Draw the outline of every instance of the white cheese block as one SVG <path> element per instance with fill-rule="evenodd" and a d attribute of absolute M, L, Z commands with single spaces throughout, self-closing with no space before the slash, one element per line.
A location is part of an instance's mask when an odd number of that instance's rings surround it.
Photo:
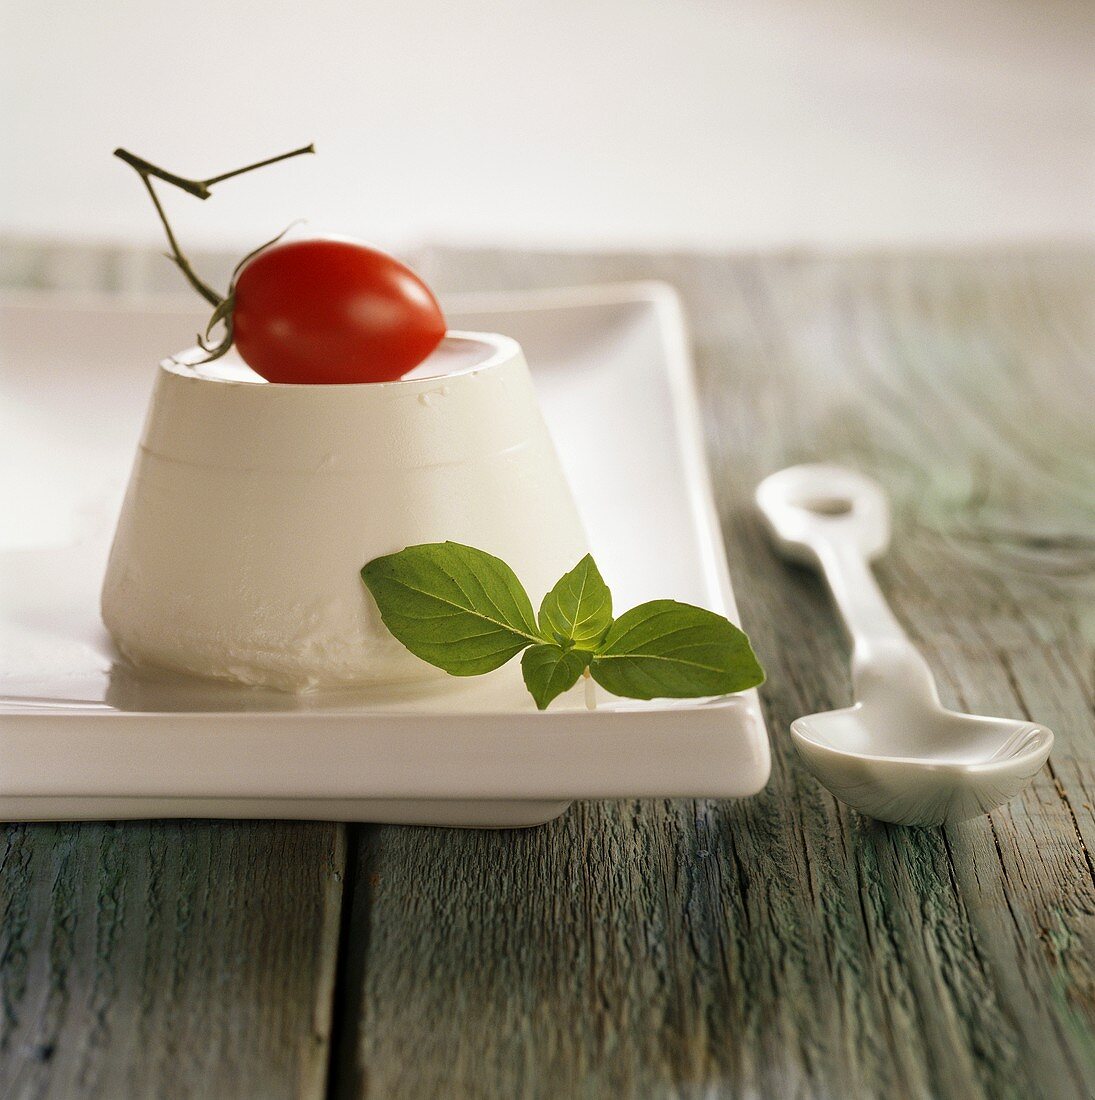
<path fill-rule="evenodd" d="M 427 362 L 399 382 L 325 386 L 266 384 L 236 359 L 195 367 L 196 350 L 161 364 L 108 566 L 102 597 L 102 616 L 121 653 L 132 662 L 291 691 L 436 679 L 447 675 L 411 655 L 388 633 L 358 573 L 367 560 L 417 543 L 454 540 L 491 552 L 511 564 L 537 606 L 541 597 L 587 550 L 585 534 L 537 403 L 524 357 L 517 342 L 499 335 L 451 332 Z"/>

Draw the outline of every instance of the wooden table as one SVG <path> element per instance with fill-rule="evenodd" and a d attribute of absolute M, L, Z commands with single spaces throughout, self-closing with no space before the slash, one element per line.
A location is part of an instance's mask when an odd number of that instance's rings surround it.
<path fill-rule="evenodd" d="M 1095 1091 L 1095 732 L 1092 709 L 1095 618 L 1095 254 L 1057 250 L 1027 254 L 852 257 L 543 256 L 431 252 L 423 268 L 441 290 L 563 284 L 618 278 L 663 277 L 681 288 L 694 330 L 712 463 L 743 620 L 770 672 L 763 693 L 775 749 L 771 784 L 748 801 L 583 803 L 543 829 L 499 833 L 320 824 L 196 822 L 14 826 L 6 828 L 0 884 L 0 1096 L 7 1097 L 501 1097 L 1090 1097 Z M 748 501 L 760 476 L 788 463 L 819 457 L 854 463 L 882 479 L 896 500 L 898 539 L 879 576 L 898 613 L 935 668 L 946 703 L 985 713 L 1038 718 L 1058 734 L 1052 761 L 1026 794 L 989 817 L 958 827 L 917 831 L 871 823 L 836 803 L 795 760 L 785 729 L 795 715 L 848 702 L 847 650 L 819 580 L 774 559 Z"/>

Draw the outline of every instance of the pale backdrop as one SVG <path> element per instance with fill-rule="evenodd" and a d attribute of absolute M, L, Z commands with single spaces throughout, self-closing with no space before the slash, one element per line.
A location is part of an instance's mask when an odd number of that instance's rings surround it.
<path fill-rule="evenodd" d="M 0 48 L 0 234 L 147 242 L 157 231 L 138 184 L 108 153 L 119 142 L 184 173 L 211 173 L 315 138 L 321 155 L 228 186 L 205 206 L 181 195 L 173 203 L 185 239 L 214 247 L 256 242 L 299 214 L 315 224 L 394 243 L 420 239 L 561 245 L 835 246 L 1089 238 L 1094 224 L 1093 5 L 1062 0 L 783 0 L 447 0 L 372 2 L 102 0 L 56 5 L 4 0 Z"/>

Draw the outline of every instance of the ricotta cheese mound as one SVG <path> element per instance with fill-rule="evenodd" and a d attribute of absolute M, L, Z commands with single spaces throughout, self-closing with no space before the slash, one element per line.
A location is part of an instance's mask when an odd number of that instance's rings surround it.
<path fill-rule="evenodd" d="M 446 679 L 448 675 L 413 656 L 389 634 L 358 572 L 368 560 L 413 544 L 451 539 L 496 554 L 512 566 L 535 602 L 587 552 L 586 536 L 534 394 L 527 365 L 517 342 L 494 334 L 450 333 L 427 363 L 399 382 L 320 386 L 266 384 L 237 363 L 192 366 L 198 351 L 161 364 L 109 561 L 102 596 L 103 619 L 121 653 L 132 663 L 292 692 Z"/>

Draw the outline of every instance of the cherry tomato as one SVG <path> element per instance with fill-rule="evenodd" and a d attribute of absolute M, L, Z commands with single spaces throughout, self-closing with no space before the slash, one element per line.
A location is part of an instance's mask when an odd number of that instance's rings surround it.
<path fill-rule="evenodd" d="M 361 243 L 342 239 L 308 239 L 273 245 L 249 261 L 237 277 L 233 313 L 234 341 L 240 355 L 248 365 L 269 382 L 319 384 L 393 381 L 403 376 L 429 355 L 445 335 L 446 325 L 440 307 L 429 289 L 410 269 L 391 256 Z"/>

